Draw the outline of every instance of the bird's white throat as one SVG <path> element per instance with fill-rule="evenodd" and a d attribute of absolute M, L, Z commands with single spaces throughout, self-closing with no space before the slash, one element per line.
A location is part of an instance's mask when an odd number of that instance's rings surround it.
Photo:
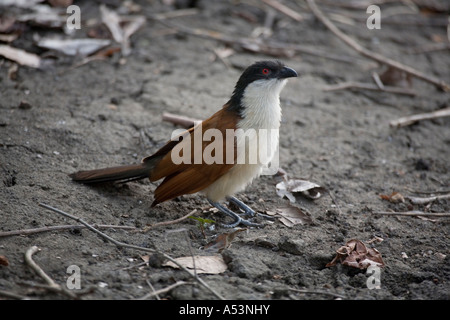
<path fill-rule="evenodd" d="M 287 81 L 286 79 L 272 79 L 270 80 L 261 80 L 255 81 L 248 85 L 243 94 L 241 103 L 243 107 L 242 115 L 243 119 L 238 124 L 238 128 L 244 129 L 278 129 L 280 126 L 281 116 L 280 97 L 280 93 Z"/>

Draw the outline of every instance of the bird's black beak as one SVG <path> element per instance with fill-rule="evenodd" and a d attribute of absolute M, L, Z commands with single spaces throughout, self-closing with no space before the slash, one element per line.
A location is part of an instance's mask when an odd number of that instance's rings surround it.
<path fill-rule="evenodd" d="M 285 66 L 281 69 L 281 70 L 278 76 L 278 78 L 283 79 L 293 77 L 298 77 L 298 76 L 297 72 L 293 69 L 289 67 Z"/>

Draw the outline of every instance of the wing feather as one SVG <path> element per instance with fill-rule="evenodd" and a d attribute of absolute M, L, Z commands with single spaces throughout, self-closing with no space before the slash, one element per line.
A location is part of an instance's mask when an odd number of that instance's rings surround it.
<path fill-rule="evenodd" d="M 185 194 L 190 194 L 198 192 L 204 189 L 230 170 L 235 165 L 236 155 L 236 142 L 234 136 L 225 130 L 228 129 L 235 129 L 239 119 L 233 111 L 223 108 L 208 119 L 202 122 L 201 126 L 202 138 L 207 129 L 218 129 L 224 141 L 222 144 L 222 149 L 218 148 L 213 150 L 222 154 L 215 155 L 223 159 L 222 163 L 215 163 L 207 164 L 202 162 L 201 164 L 195 164 L 194 144 L 189 142 L 194 141 L 194 130 L 199 127 L 192 128 L 185 133 L 190 135 L 190 139 L 184 139 L 179 142 L 166 144 L 161 150 L 166 148 L 164 156 L 161 151 L 158 156 L 162 157 L 149 177 L 153 181 L 165 178 L 155 191 L 155 200 L 153 205 L 166 201 Z M 191 159 L 190 163 L 175 164 L 172 160 L 172 153 L 176 145 L 179 151 L 183 146 L 187 148 L 191 147 Z M 233 162 L 227 164 L 227 152 L 232 151 Z M 202 141 L 202 153 L 207 146 L 214 142 L 214 141 Z M 229 149 L 229 143 L 232 143 L 232 149 Z M 143 160 L 148 162 L 150 157 Z"/>

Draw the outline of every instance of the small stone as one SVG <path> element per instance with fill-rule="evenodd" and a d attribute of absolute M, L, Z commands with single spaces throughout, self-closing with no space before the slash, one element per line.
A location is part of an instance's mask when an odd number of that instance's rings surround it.
<path fill-rule="evenodd" d="M 32 108 L 32 105 L 28 102 L 24 100 L 22 100 L 19 105 L 18 107 L 19 109 L 28 110 Z"/>

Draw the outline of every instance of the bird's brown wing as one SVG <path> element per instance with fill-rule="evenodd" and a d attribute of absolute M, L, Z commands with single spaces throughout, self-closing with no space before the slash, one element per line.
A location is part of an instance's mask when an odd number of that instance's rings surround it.
<path fill-rule="evenodd" d="M 236 125 L 239 119 L 234 112 L 223 108 L 208 119 L 202 122 L 201 137 L 204 137 L 205 132 L 210 129 L 218 130 L 223 140 L 221 148 L 218 148 L 219 144 L 209 145 L 216 141 L 202 141 L 202 155 L 201 159 L 202 163 L 195 163 L 195 160 L 199 160 L 198 152 L 196 157 L 195 152 L 194 139 L 196 127 L 189 129 L 185 134 L 190 136 L 190 140 L 185 138 L 181 141 L 172 141 L 167 144 L 152 156 L 145 159 L 142 161 L 154 161 L 158 157 L 162 157 L 155 166 L 150 175 L 150 181 L 156 181 L 165 178 L 155 191 L 155 199 L 153 205 L 169 200 L 181 195 L 195 193 L 204 189 L 230 170 L 235 165 L 236 155 L 236 148 L 234 134 L 226 129 L 236 129 Z M 175 164 L 172 157 L 182 155 L 179 150 L 190 150 L 190 163 Z M 207 165 L 204 161 L 205 147 L 210 146 L 207 150 L 206 154 L 220 160 Z M 227 152 L 230 159 L 227 160 Z"/>

